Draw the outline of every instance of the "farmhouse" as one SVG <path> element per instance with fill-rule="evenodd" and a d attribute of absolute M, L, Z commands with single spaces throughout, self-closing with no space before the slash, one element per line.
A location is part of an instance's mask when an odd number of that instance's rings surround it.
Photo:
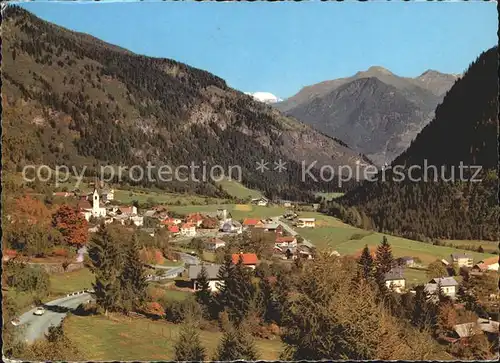
<path fill-rule="evenodd" d="M 205 241 L 205 248 L 208 250 L 213 251 L 221 247 L 224 247 L 226 243 L 222 240 L 214 237 L 215 238 L 211 238 Z"/>
<path fill-rule="evenodd" d="M 438 286 L 440 285 L 443 294 L 450 297 L 454 299 L 456 296 L 458 286 L 458 282 L 452 277 L 444 277 L 440 278 L 435 278 L 430 281 L 425 286 L 425 291 L 430 294 L 436 294 Z"/>
<path fill-rule="evenodd" d="M 245 218 L 242 223 L 243 227 L 247 228 L 252 227 L 254 227 L 258 225 L 262 225 L 262 223 L 259 219 Z"/>
<path fill-rule="evenodd" d="M 470 268 L 473 267 L 473 257 L 470 255 L 466 253 L 452 253 L 451 256 L 452 262 L 457 264 L 459 268 L 460 267 L 466 267 Z"/>
<path fill-rule="evenodd" d="M 297 241 L 295 237 L 293 236 L 280 236 L 276 238 L 275 243 L 276 246 L 281 248 L 296 247 L 297 245 Z"/>
<path fill-rule="evenodd" d="M 203 217 L 201 214 L 197 213 L 193 214 L 187 215 L 186 222 L 194 225 L 197 227 L 200 227 L 203 221 Z"/>
<path fill-rule="evenodd" d="M 196 235 L 196 226 L 190 223 L 185 223 L 181 225 L 180 230 L 180 234 L 188 237 L 192 237 Z"/>
<path fill-rule="evenodd" d="M 299 228 L 314 228 L 315 226 L 315 218 L 298 218 L 298 221 L 296 226 Z"/>
<path fill-rule="evenodd" d="M 255 269 L 256 265 L 257 265 L 258 261 L 257 255 L 254 253 L 241 253 L 237 254 L 232 254 L 232 260 L 233 264 L 237 264 L 239 261 L 241 259 L 244 266 L 249 268 L 251 269 Z"/>
<path fill-rule="evenodd" d="M 405 288 L 405 284 L 406 280 L 403 276 L 403 270 L 399 268 L 395 268 L 397 269 L 393 269 L 384 275 L 384 278 L 385 284 L 389 289 L 398 293 L 401 293 Z"/>
<path fill-rule="evenodd" d="M 269 201 L 266 198 L 262 197 L 260 198 L 253 198 L 251 201 L 251 203 L 259 206 L 267 206 Z"/>
<path fill-rule="evenodd" d="M 207 273 L 208 283 L 210 288 L 212 292 L 218 291 L 218 285 L 224 282 L 218 279 L 219 270 L 221 266 L 214 264 L 212 265 L 190 265 L 188 271 L 188 275 L 193 285 L 193 289 L 195 292 L 198 288 L 197 284 L 198 278 L 203 266 L 205 267 Z"/>
<path fill-rule="evenodd" d="M 227 221 L 223 223 L 222 228 L 221 228 L 223 232 L 228 233 L 232 233 L 241 234 L 243 230 L 241 223 L 237 222 L 239 221 L 234 220 L 230 219 L 232 220 L 227 220 Z"/>
<path fill-rule="evenodd" d="M 410 267 L 414 265 L 415 263 L 414 258 L 409 256 L 405 256 L 398 258 L 397 261 L 400 266 L 408 266 Z"/>
<path fill-rule="evenodd" d="M 483 260 L 478 263 L 479 264 L 483 264 L 486 268 L 487 270 L 492 271 L 498 271 L 499 269 L 499 260 L 498 256 L 494 256 Z"/>

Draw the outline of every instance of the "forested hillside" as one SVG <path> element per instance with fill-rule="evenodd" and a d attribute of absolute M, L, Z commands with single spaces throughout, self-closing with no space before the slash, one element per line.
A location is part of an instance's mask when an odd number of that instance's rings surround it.
<path fill-rule="evenodd" d="M 331 213 L 340 215 L 352 223 L 370 225 L 380 230 L 419 239 L 479 239 L 498 240 L 497 227 L 499 212 L 497 201 L 498 183 L 497 169 L 498 151 L 497 147 L 498 125 L 498 82 L 497 78 L 498 60 L 497 47 L 483 53 L 471 65 L 463 77 L 456 82 L 436 111 L 435 119 L 424 128 L 408 149 L 394 161 L 392 167 L 404 165 L 406 170 L 413 165 L 420 165 L 422 169 L 412 171 L 413 178 L 424 177 L 424 159 L 430 165 L 437 166 L 438 175 L 429 169 L 427 182 L 413 182 L 406 178 L 404 182 L 387 181 L 366 182 L 340 199 L 340 205 L 331 205 Z M 445 178 L 450 179 L 454 168 L 455 180 L 460 178 L 459 165 L 475 165 L 483 167 L 477 178 L 482 182 L 454 181 L 441 181 L 441 168 L 446 171 Z M 475 171 L 464 171 L 464 178 L 471 178 Z M 438 176 L 439 181 L 434 181 L 434 176 Z M 389 181 L 392 174 L 387 172 Z"/>
<path fill-rule="evenodd" d="M 353 165 L 363 157 L 333 138 L 326 136 L 262 103 L 227 86 L 225 81 L 209 73 L 172 60 L 141 56 L 103 42 L 88 35 L 76 33 L 46 22 L 16 6 L 10 6 L 5 10 L 3 23 L 2 72 L 4 120 L 3 148 L 4 165 L 7 170 L 20 170 L 26 163 L 62 164 L 70 166 L 88 166 L 90 175 L 98 165 L 145 165 L 148 161 L 155 165 L 167 164 L 173 166 L 195 164 L 220 165 L 226 170 L 235 165 L 241 166 L 244 185 L 265 191 L 269 196 L 305 195 L 310 188 L 328 189 L 328 185 L 302 183 L 300 171 L 302 160 L 334 165 Z M 182 183 L 157 184 L 170 190 L 217 194 L 217 188 L 211 183 Z M 287 163 L 287 173 L 256 172 L 256 163 L 262 159 L 272 164 L 280 159 Z"/>

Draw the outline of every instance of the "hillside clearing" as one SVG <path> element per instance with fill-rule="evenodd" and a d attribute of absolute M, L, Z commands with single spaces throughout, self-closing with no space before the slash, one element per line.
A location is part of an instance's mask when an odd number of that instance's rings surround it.
<path fill-rule="evenodd" d="M 99 315 L 86 317 L 72 316 L 66 319 L 65 327 L 68 337 L 72 339 L 82 351 L 82 355 L 88 360 L 111 360 L 128 361 L 137 360 L 141 361 L 158 360 L 175 360 L 174 346 L 181 326 L 163 321 L 154 321 L 138 318 L 134 319 L 121 316 L 109 318 Z M 256 345 L 260 358 L 266 360 L 277 360 L 283 348 L 281 341 L 277 340 L 270 340 L 256 339 Z M 207 349 L 207 358 L 212 359 L 222 334 L 221 332 L 200 331 L 201 344 Z"/>

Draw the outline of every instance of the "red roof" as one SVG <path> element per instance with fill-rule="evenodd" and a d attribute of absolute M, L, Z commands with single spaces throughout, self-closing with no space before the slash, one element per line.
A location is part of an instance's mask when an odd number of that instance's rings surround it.
<path fill-rule="evenodd" d="M 482 261 L 485 265 L 491 265 L 499 262 L 499 258 L 498 256 L 494 256 L 494 257 L 487 258 Z"/>
<path fill-rule="evenodd" d="M 131 206 L 129 207 L 120 207 L 118 208 L 121 213 L 130 213 L 128 214 L 132 213 L 133 209 Z"/>
<path fill-rule="evenodd" d="M 248 226 L 254 226 L 260 222 L 260 220 L 259 219 L 255 219 L 245 218 L 243 222 L 243 225 Z"/>
<path fill-rule="evenodd" d="M 244 266 L 245 265 L 253 265 L 257 264 L 258 260 L 257 255 L 254 253 L 242 253 L 238 254 L 232 254 L 232 260 L 234 264 L 238 263 L 240 258 L 242 258 Z"/>
<path fill-rule="evenodd" d="M 194 225 L 190 223 L 185 223 L 180 227 L 183 229 L 190 228 L 194 227 Z"/>
<path fill-rule="evenodd" d="M 196 222 L 204 220 L 200 213 L 194 213 L 196 214 L 191 214 L 187 216 L 186 220 L 189 222 Z"/>
<path fill-rule="evenodd" d="M 166 218 L 160 222 L 165 225 L 166 225 L 175 223 L 175 219 L 173 218 Z"/>
<path fill-rule="evenodd" d="M 280 236 L 276 238 L 276 243 L 288 242 L 292 242 L 296 240 L 297 239 L 293 236 Z"/>
<path fill-rule="evenodd" d="M 178 233 L 179 231 L 179 230 L 178 226 L 174 225 L 172 226 L 168 226 L 168 231 L 174 233 Z"/>

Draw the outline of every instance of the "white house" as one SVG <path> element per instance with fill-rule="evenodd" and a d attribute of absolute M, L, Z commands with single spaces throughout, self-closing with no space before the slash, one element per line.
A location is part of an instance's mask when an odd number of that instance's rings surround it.
<path fill-rule="evenodd" d="M 268 204 L 268 200 L 266 198 L 262 197 L 260 198 L 253 198 L 251 201 L 252 204 L 255 204 L 259 206 L 267 206 Z"/>
<path fill-rule="evenodd" d="M 219 270 L 221 265 L 211 264 L 213 265 L 190 265 L 188 271 L 188 275 L 193 284 L 193 290 L 195 291 L 199 288 L 197 285 L 198 277 L 202 269 L 202 266 L 204 266 L 207 273 L 207 277 L 209 286 L 211 291 L 214 292 L 218 291 L 218 285 L 224 282 L 218 279 Z"/>
<path fill-rule="evenodd" d="M 406 280 L 403 276 L 403 270 L 401 269 L 393 269 L 384 275 L 384 279 L 386 287 L 389 289 L 398 293 L 401 293 L 405 288 L 405 284 Z"/>
<path fill-rule="evenodd" d="M 238 222 L 238 221 L 230 219 L 223 223 L 221 228 L 223 232 L 228 233 L 232 233 L 241 234 L 243 230 L 242 224 Z"/>
<path fill-rule="evenodd" d="M 143 226 L 144 218 L 141 216 L 133 215 L 135 216 L 131 216 L 130 219 L 134 224 L 135 225 L 139 227 Z"/>
<path fill-rule="evenodd" d="M 208 250 L 214 251 L 219 248 L 222 247 L 224 247 L 226 243 L 222 240 L 214 237 L 215 238 L 211 238 L 205 241 L 205 248 Z"/>
<path fill-rule="evenodd" d="M 315 226 L 315 218 L 298 218 L 298 221 L 296 226 L 299 228 L 314 228 Z"/>
<path fill-rule="evenodd" d="M 275 241 L 275 246 L 282 248 L 297 247 L 297 242 L 296 237 L 292 236 L 278 236 Z"/>
<path fill-rule="evenodd" d="M 455 298 L 457 293 L 458 283 L 453 277 L 443 277 L 441 278 L 435 278 L 430 281 L 425 286 L 425 291 L 430 294 L 436 294 L 438 286 L 440 285 L 443 294 L 452 298 Z"/>
<path fill-rule="evenodd" d="M 188 237 L 192 237 L 196 236 L 196 227 L 194 224 L 188 223 L 184 223 L 183 225 L 182 223 L 180 230 L 180 234 Z"/>

